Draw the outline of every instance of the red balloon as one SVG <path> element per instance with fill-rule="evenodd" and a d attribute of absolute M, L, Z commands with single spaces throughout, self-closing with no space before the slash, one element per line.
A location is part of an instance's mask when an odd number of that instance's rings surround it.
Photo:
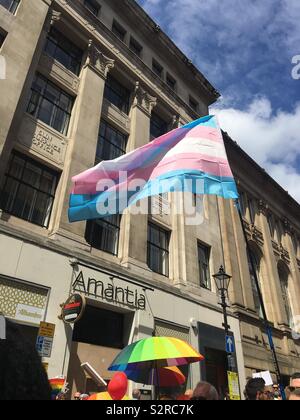
<path fill-rule="evenodd" d="M 120 373 L 116 373 L 110 382 L 108 386 L 108 392 L 113 400 L 122 400 L 126 394 L 127 393 L 128 383 L 128 379 L 125 373 L 121 372 Z"/>

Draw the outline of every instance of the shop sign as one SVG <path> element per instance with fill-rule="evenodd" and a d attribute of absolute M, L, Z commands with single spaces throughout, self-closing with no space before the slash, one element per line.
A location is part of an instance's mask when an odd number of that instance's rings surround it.
<path fill-rule="evenodd" d="M 64 322 L 68 324 L 72 324 L 77 322 L 82 318 L 86 305 L 86 301 L 84 297 L 82 295 L 78 294 L 73 294 L 73 295 L 69 297 L 69 298 L 63 306 L 62 310 L 62 314 L 61 317 Z"/>
<path fill-rule="evenodd" d="M 27 323 L 39 325 L 41 321 L 43 321 L 45 314 L 45 309 L 26 305 L 22 304 L 18 304 L 16 310 L 16 314 L 15 319 L 22 322 L 27 322 Z"/>
<path fill-rule="evenodd" d="M 138 288 L 134 289 L 129 286 L 124 281 L 117 279 L 114 281 L 102 280 L 83 275 L 85 274 L 81 270 L 73 284 L 73 290 L 90 297 L 103 300 L 110 302 L 117 303 L 140 310 L 146 310 L 146 296 Z"/>

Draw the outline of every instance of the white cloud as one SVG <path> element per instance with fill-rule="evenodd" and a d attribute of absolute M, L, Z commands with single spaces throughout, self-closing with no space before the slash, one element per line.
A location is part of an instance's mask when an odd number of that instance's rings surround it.
<path fill-rule="evenodd" d="M 280 111 L 274 113 L 270 102 L 267 98 L 258 98 L 244 111 L 233 108 L 221 109 L 211 109 L 211 113 L 217 115 L 223 130 L 228 132 L 231 137 L 286 190 L 300 203 L 300 169 L 297 165 L 300 159 L 300 133 L 299 129 L 300 115 L 300 103 L 292 113 Z"/>

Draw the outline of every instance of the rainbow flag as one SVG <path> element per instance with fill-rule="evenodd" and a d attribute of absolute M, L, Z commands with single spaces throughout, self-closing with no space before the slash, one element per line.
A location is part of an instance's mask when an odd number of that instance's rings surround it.
<path fill-rule="evenodd" d="M 50 379 L 49 381 L 52 392 L 51 391 L 51 396 L 52 400 L 55 400 L 57 396 L 58 395 L 63 392 L 64 392 L 66 381 L 64 378 L 53 378 L 55 379 Z"/>
<path fill-rule="evenodd" d="M 81 221 L 95 219 L 121 213 L 128 207 L 147 197 L 170 192 L 189 192 L 197 194 L 212 194 L 228 199 L 234 199 L 238 198 L 237 188 L 228 161 L 221 131 L 215 116 L 207 116 L 172 131 L 158 138 L 146 145 L 132 152 L 111 161 L 105 161 L 73 178 L 74 187 L 70 197 L 69 216 L 70 222 Z"/>

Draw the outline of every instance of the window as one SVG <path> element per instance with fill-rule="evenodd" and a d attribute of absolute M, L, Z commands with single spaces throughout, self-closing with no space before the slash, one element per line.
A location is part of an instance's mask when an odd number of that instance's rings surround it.
<path fill-rule="evenodd" d="M 130 43 L 129 47 L 137 56 L 141 57 L 143 49 L 143 48 L 132 36 L 130 39 Z"/>
<path fill-rule="evenodd" d="M 163 68 L 157 61 L 153 59 L 152 65 L 152 69 L 155 74 L 161 78 L 163 78 Z"/>
<path fill-rule="evenodd" d="M 41 75 L 37 74 L 31 89 L 31 96 L 28 107 L 27 112 L 31 115 L 63 134 L 67 135 L 73 104 L 73 98 Z"/>
<path fill-rule="evenodd" d="M 96 0 L 84 0 L 84 4 L 87 9 L 94 15 L 97 17 L 98 17 L 101 9 L 101 7 Z"/>
<path fill-rule="evenodd" d="M 298 257 L 298 245 L 299 247 L 298 239 L 295 233 L 294 235 L 293 233 L 292 238 L 293 246 L 296 257 Z"/>
<path fill-rule="evenodd" d="M 106 82 L 104 96 L 108 101 L 114 105 L 121 111 L 128 115 L 129 111 L 129 109 L 130 91 L 127 89 L 120 83 L 114 78 L 110 75 L 109 75 Z"/>
<path fill-rule="evenodd" d="M 150 223 L 148 227 L 148 265 L 151 270 L 159 274 L 169 277 L 169 249 L 170 233 L 154 224 Z"/>
<path fill-rule="evenodd" d="M 0 33 L 0 48 L 1 48 L 3 44 L 6 37 L 1 31 Z"/>
<path fill-rule="evenodd" d="M 176 81 L 169 73 L 167 73 L 166 82 L 169 87 L 173 90 L 174 90 L 175 92 L 177 83 Z"/>
<path fill-rule="evenodd" d="M 87 224 L 85 239 L 93 248 L 106 252 L 113 255 L 117 256 L 118 252 L 119 240 L 120 227 L 121 217 L 120 215 L 114 215 L 105 217 L 96 221 L 88 221 Z"/>
<path fill-rule="evenodd" d="M 153 140 L 167 133 L 169 129 L 168 124 L 168 123 L 163 120 L 160 116 L 155 113 L 152 113 L 151 117 L 150 126 L 150 139 Z"/>
<path fill-rule="evenodd" d="M 244 192 L 240 192 L 240 196 L 239 201 L 240 209 L 243 217 L 245 217 L 246 212 L 245 205 L 245 194 Z"/>
<path fill-rule="evenodd" d="M 289 273 L 288 268 L 284 266 L 285 265 L 279 263 L 278 267 L 278 271 L 280 282 L 282 295 L 285 311 L 286 316 L 290 327 L 294 326 L 293 325 L 293 313 L 291 305 L 289 290 Z"/>
<path fill-rule="evenodd" d="M 273 215 L 269 214 L 267 218 L 270 232 L 271 238 L 274 239 L 275 234 L 275 230 L 274 219 Z"/>
<path fill-rule="evenodd" d="M 58 180 L 58 176 L 55 172 L 25 156 L 18 153 L 14 152 L 11 157 L 5 179 L 4 185 L 1 196 L 1 207 L 3 211 L 17 217 L 46 228 L 48 227 L 51 215 Z"/>
<path fill-rule="evenodd" d="M 56 29 L 52 28 L 48 34 L 46 43 L 45 48 L 45 52 L 51 57 L 52 57 L 62 64 L 63 66 L 78 76 L 80 71 L 83 53 L 81 49 L 80 49 Z"/>
<path fill-rule="evenodd" d="M 98 142 L 96 156 L 96 164 L 103 160 L 112 160 L 118 158 L 126 153 L 126 149 L 128 137 L 122 133 L 112 127 L 107 123 L 105 121 L 101 121 Z"/>
<path fill-rule="evenodd" d="M 20 2 L 20 0 L 0 0 L 0 5 L 4 7 L 6 9 L 13 14 L 15 14 L 16 11 Z"/>
<path fill-rule="evenodd" d="M 283 233 L 283 229 L 281 221 L 278 218 L 275 222 L 275 233 L 276 239 L 278 244 L 282 244 Z"/>
<path fill-rule="evenodd" d="M 199 106 L 199 104 L 195 99 L 190 96 L 189 99 L 189 106 L 196 112 L 198 112 Z"/>
<path fill-rule="evenodd" d="M 201 287 L 206 289 L 211 290 L 211 286 L 210 271 L 209 267 L 210 253 L 210 248 L 199 243 L 198 246 L 198 260 L 199 264 L 200 282 Z"/>
<path fill-rule="evenodd" d="M 253 270 L 253 267 L 251 261 L 249 253 L 248 256 L 248 262 L 250 275 L 251 279 L 251 283 L 253 296 L 255 309 L 260 318 L 263 318 L 263 312 L 260 297 L 255 278 L 255 274 Z M 259 274 L 260 270 L 260 263 L 258 259 L 254 253 L 252 251 L 251 256 L 254 264 L 254 268 L 258 279 L 261 293 L 262 293 L 261 285 L 260 280 Z"/>
<path fill-rule="evenodd" d="M 255 207 L 255 203 L 253 199 L 248 199 L 248 205 L 250 221 L 253 224 L 255 224 L 256 211 Z"/>
<path fill-rule="evenodd" d="M 124 42 L 126 34 L 126 30 L 116 21 L 115 20 L 113 21 L 112 32 L 123 42 Z"/>

